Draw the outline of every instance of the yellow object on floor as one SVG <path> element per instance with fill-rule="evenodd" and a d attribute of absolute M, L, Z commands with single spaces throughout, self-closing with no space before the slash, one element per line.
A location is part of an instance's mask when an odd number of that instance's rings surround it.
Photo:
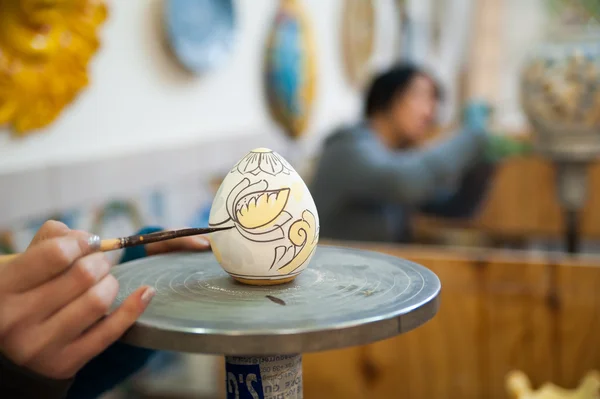
<path fill-rule="evenodd" d="M 513 371 L 507 375 L 506 382 L 506 387 L 512 399 L 600 399 L 600 373 L 597 371 L 588 372 L 585 377 L 581 380 L 579 387 L 573 390 L 568 390 L 557 386 L 551 383 L 544 384 L 539 389 L 534 391 L 528 378 L 523 372 L 517 371 Z"/>

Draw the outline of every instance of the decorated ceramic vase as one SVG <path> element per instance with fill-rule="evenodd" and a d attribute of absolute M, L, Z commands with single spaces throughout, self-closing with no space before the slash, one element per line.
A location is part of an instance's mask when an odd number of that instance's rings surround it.
<path fill-rule="evenodd" d="M 265 73 L 265 78 L 268 106 L 274 120 L 280 125 L 287 135 L 293 138 L 298 138 L 305 132 L 310 118 L 315 94 L 316 80 L 316 70 L 315 49 L 312 31 L 306 16 L 298 0 L 281 0 L 279 8 L 269 38 L 266 58 Z"/>
<path fill-rule="evenodd" d="M 250 152 L 236 164 L 223 181 L 214 199 L 209 218 L 209 227 L 233 227 L 232 229 L 213 233 L 210 238 L 213 252 L 220 265 L 235 279 L 243 283 L 254 285 L 271 285 L 285 283 L 291 281 L 307 268 L 317 246 L 319 235 L 319 219 L 316 207 L 310 192 L 300 176 L 286 160 L 278 154 L 268 149 L 260 148 Z"/>
<path fill-rule="evenodd" d="M 557 30 L 548 34 L 545 40 L 532 51 L 524 66 L 521 84 L 521 98 L 523 109 L 535 130 L 538 148 L 552 153 L 573 154 L 577 153 L 584 155 L 600 152 L 600 28 L 584 28 L 577 30 Z"/>

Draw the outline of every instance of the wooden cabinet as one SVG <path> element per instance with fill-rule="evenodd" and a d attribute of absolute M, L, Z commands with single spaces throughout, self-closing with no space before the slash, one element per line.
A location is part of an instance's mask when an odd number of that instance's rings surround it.
<path fill-rule="evenodd" d="M 548 255 L 533 256 L 520 253 L 493 251 L 454 251 L 429 248 L 357 245 L 410 259 L 427 266 L 439 276 L 442 282 L 441 308 L 437 316 L 424 326 L 402 336 L 365 346 L 304 356 L 304 373 L 305 395 L 306 399 L 391 399 L 396 398 L 427 399 L 506 398 L 505 379 L 508 372 L 515 369 L 525 371 L 535 386 L 550 381 L 567 388 L 575 388 L 588 370 L 600 368 L 600 258 L 553 258 Z"/>

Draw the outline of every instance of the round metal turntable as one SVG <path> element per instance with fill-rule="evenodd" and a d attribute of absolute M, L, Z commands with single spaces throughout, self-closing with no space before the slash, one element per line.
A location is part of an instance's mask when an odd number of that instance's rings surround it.
<path fill-rule="evenodd" d="M 212 253 L 178 254 L 150 257 L 116 266 L 112 272 L 121 284 L 116 306 L 140 285 L 150 285 L 156 289 L 156 294 L 145 313 L 122 339 L 129 344 L 163 350 L 226 355 L 228 398 L 269 398 L 273 397 L 302 398 L 301 353 L 361 345 L 391 337 L 416 328 L 432 318 L 437 313 L 440 282 L 434 273 L 419 265 L 402 259 L 374 252 L 326 246 L 319 246 L 308 269 L 292 282 L 284 285 L 264 287 L 247 286 L 236 282 L 220 267 Z"/>

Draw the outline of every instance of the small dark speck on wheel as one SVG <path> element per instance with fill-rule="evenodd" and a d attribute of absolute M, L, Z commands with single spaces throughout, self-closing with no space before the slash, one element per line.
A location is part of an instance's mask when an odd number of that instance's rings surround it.
<path fill-rule="evenodd" d="M 268 295 L 266 295 L 266 299 L 267 298 L 273 302 L 280 305 L 285 306 L 286 306 L 286 302 L 281 299 L 274 296 Z"/>

